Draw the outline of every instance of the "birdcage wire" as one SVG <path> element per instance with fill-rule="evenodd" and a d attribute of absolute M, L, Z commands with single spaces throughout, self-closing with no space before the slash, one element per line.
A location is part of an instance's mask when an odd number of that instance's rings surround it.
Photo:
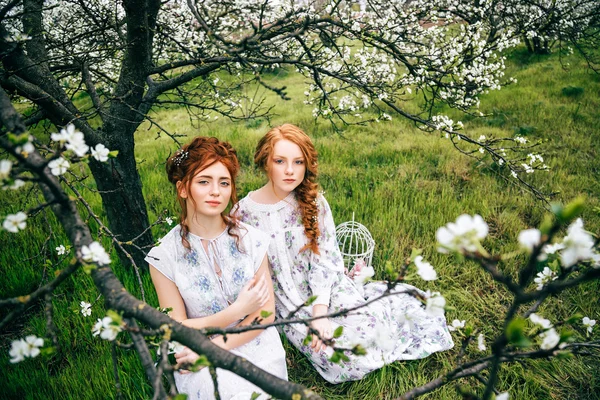
<path fill-rule="evenodd" d="M 345 266 L 349 272 L 357 259 L 361 259 L 365 262 L 366 266 L 372 266 L 372 261 L 375 243 L 369 230 L 363 225 L 355 221 L 353 212 L 352 220 L 339 224 L 336 228 L 336 237 L 344 262 Z"/>

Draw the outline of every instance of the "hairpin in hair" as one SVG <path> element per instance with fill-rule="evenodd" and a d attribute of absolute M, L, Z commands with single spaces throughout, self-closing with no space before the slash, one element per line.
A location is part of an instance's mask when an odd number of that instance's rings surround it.
<path fill-rule="evenodd" d="M 189 153 L 188 151 L 179 150 L 178 153 L 174 159 L 174 164 L 178 166 L 188 157 Z"/>

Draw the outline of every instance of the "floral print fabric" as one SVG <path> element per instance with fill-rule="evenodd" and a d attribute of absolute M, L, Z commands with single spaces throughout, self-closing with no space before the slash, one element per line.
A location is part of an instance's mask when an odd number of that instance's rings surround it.
<path fill-rule="evenodd" d="M 275 204 L 259 204 L 250 198 L 251 193 L 239 202 L 236 212 L 241 221 L 253 225 L 268 234 L 271 240 L 268 251 L 275 287 L 277 317 L 284 318 L 299 307 L 312 295 L 318 296 L 314 304 L 326 304 L 331 312 L 358 306 L 383 293 L 387 287 L 386 282 L 372 282 L 359 289 L 344 273 L 344 266 L 335 235 L 335 226 L 329 205 L 321 194 L 317 198 L 321 234 L 318 240 L 320 255 L 315 254 L 309 250 L 300 252 L 307 242 L 294 191 L 283 200 Z M 343 335 L 335 341 L 339 347 L 349 348 L 361 343 L 367 350 L 367 356 L 355 356 L 348 353 L 349 361 L 331 362 L 326 351 L 315 352 L 308 346 L 302 345 L 306 334 L 306 326 L 299 324 L 284 326 L 283 330 L 289 340 L 308 357 L 317 370 L 328 382 L 335 383 L 360 379 L 368 373 L 396 360 L 407 360 L 423 358 L 435 352 L 453 348 L 453 342 L 447 328 L 445 317 L 433 317 L 426 313 L 420 301 L 406 292 L 415 290 L 424 295 L 422 291 L 408 285 L 398 285 L 395 289 L 398 294 L 381 299 L 345 316 L 330 319 L 333 327 L 343 326 Z M 312 317 L 312 306 L 301 308 L 294 316 L 301 318 Z"/>
<path fill-rule="evenodd" d="M 177 285 L 185 305 L 188 318 L 204 317 L 219 312 L 235 301 L 240 291 L 258 270 L 266 254 L 269 240 L 263 232 L 245 224 L 240 224 L 238 231 L 240 238 L 238 246 L 234 237 L 229 235 L 226 228 L 221 235 L 207 242 L 208 252 L 202 245 L 202 238 L 190 233 L 187 238 L 190 244 L 189 250 L 182 245 L 179 225 L 172 229 L 147 255 L 146 261 Z M 285 353 L 277 330 L 272 327 L 267 329 L 252 341 L 232 350 L 232 352 L 248 360 L 259 367 L 283 379 L 287 379 L 287 370 L 285 360 Z M 207 368 L 195 373 L 185 374 L 175 373 L 176 384 L 180 393 L 186 393 L 190 399 L 214 399 L 213 383 Z M 250 399 L 253 392 L 264 393 L 260 398 L 268 398 L 261 389 L 234 374 L 217 368 L 220 395 L 222 399 Z M 221 270 L 221 277 L 216 273 L 214 264 Z"/>

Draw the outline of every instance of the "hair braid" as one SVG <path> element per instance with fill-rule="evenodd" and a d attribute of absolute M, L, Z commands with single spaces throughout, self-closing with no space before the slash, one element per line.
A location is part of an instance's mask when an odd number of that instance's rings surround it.
<path fill-rule="evenodd" d="M 258 143 L 254 159 L 256 165 L 260 168 L 268 171 L 268 161 L 272 155 L 275 143 L 280 140 L 288 140 L 299 146 L 305 159 L 306 170 L 304 178 L 300 184 L 295 189 L 296 198 L 301 212 L 305 235 L 308 239 L 308 243 L 300 251 L 308 249 L 319 255 L 318 240 L 320 233 L 317 200 L 318 190 L 318 186 L 316 182 L 318 174 L 317 152 L 310 138 L 297 126 L 290 124 L 285 124 L 278 127 L 272 128 Z"/>

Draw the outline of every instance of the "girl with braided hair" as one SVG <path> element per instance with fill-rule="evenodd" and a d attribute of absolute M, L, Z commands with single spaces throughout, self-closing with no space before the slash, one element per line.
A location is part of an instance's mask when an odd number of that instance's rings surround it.
<path fill-rule="evenodd" d="M 329 205 L 317 188 L 317 153 L 311 139 L 299 128 L 291 124 L 284 124 L 269 131 L 258 143 L 254 159 L 256 165 L 267 172 L 268 182 L 258 190 L 251 192 L 238 203 L 232 214 L 244 222 L 266 232 L 271 238 L 268 253 L 274 284 L 277 317 L 285 318 L 292 313 L 299 318 L 316 317 L 361 305 L 385 292 L 388 283 L 372 282 L 360 287 L 344 273 L 344 264 L 336 239 L 335 226 Z M 426 313 L 420 301 L 406 292 L 413 291 L 424 293 L 409 285 L 400 285 L 396 288 L 397 294 L 383 298 L 345 316 L 315 319 L 310 325 L 319 335 L 312 335 L 312 341 L 306 344 L 307 330 L 302 324 L 283 325 L 283 331 L 291 343 L 306 355 L 324 379 L 331 383 L 358 380 L 368 373 L 394 361 L 423 358 L 434 352 L 445 350 L 454 346 L 443 316 L 431 316 Z M 368 350 L 366 355 L 347 354 L 347 359 L 334 364 L 327 356 L 332 354 L 321 339 L 331 339 L 336 328 L 343 327 L 343 334 L 335 340 L 337 347 L 349 349 L 360 343 Z M 311 296 L 317 296 L 311 305 L 304 305 Z"/>
<path fill-rule="evenodd" d="M 161 308 L 172 308 L 169 316 L 185 325 L 195 329 L 249 325 L 261 317 L 261 310 L 274 313 L 274 297 L 266 254 L 269 238 L 262 232 L 224 213 L 229 204 L 237 202 L 235 180 L 239 170 L 239 164 L 235 150 L 227 143 L 214 138 L 197 137 L 168 159 L 166 167 L 169 180 L 173 183 L 181 209 L 179 224 L 160 240 L 160 244 L 152 249 L 146 257 Z M 212 338 L 213 343 L 246 359 L 261 368 L 283 379 L 287 379 L 285 353 L 277 330 L 273 327 L 263 330 L 254 330 L 238 334 L 229 334 L 226 341 L 219 335 Z M 174 373 L 178 392 L 187 394 L 189 398 L 214 399 L 213 383 L 208 368 L 195 372 L 184 371 Z M 217 369 L 218 387 L 221 399 L 250 399 L 253 392 L 263 393 L 260 398 L 268 398 L 259 388 L 228 371 Z M 185 347 L 174 355 L 180 367 L 198 360 L 198 355 Z M 262 318 L 262 323 L 271 323 L 275 317 Z"/>

